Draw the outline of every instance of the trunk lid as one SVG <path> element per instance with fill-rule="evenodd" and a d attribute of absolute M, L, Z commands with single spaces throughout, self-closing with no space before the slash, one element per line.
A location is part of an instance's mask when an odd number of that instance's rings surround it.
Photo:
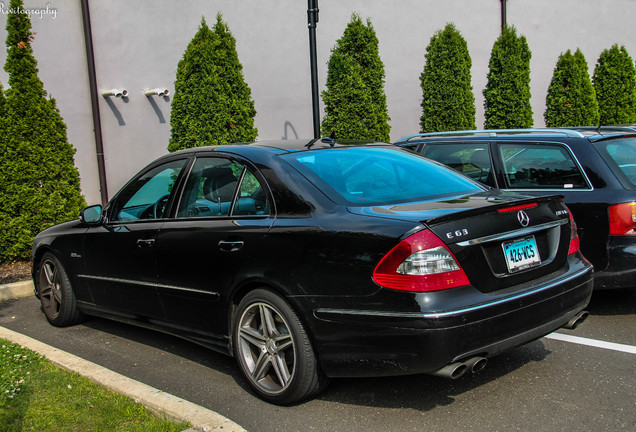
<path fill-rule="evenodd" d="M 394 218 L 416 222 L 431 230 L 453 254 L 473 286 L 483 292 L 490 292 L 504 289 L 548 276 L 555 272 L 564 271 L 571 237 L 570 215 L 560 196 L 523 197 L 507 195 L 494 192 L 472 195 L 447 201 L 425 202 L 382 206 L 349 208 L 350 212 L 370 216 Z"/>

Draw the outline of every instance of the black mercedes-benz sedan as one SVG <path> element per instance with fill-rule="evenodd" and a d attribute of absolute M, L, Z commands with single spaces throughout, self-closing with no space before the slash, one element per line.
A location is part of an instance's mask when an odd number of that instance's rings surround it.
<path fill-rule="evenodd" d="M 87 315 L 106 317 L 170 333 L 234 356 L 247 381 L 260 397 L 277 404 L 291 404 L 316 395 L 331 378 L 431 373 L 452 378 L 483 368 L 489 356 L 536 339 L 562 327 L 573 327 L 582 320 L 593 288 L 592 267 L 581 254 L 573 218 L 560 196 L 525 197 L 492 189 L 438 163 L 398 147 L 383 144 L 343 145 L 327 140 L 267 142 L 198 148 L 172 153 L 153 162 L 128 182 L 104 208 L 98 205 L 85 208 L 79 219 L 46 229 L 35 238 L 33 250 L 33 279 L 47 319 L 55 326 L 72 325 Z"/>

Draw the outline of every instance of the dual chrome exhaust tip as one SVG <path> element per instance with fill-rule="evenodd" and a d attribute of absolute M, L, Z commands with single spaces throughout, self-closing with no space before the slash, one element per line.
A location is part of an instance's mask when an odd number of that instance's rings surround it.
<path fill-rule="evenodd" d="M 568 321 L 563 327 L 563 328 L 570 329 L 570 330 L 574 329 L 584 321 L 586 320 L 589 314 L 588 311 L 581 311 Z"/>
<path fill-rule="evenodd" d="M 459 378 L 469 371 L 472 373 L 478 373 L 486 367 L 488 361 L 486 357 L 481 357 L 477 356 L 461 362 L 452 363 L 431 374 L 433 375 L 451 379 L 455 379 Z"/>

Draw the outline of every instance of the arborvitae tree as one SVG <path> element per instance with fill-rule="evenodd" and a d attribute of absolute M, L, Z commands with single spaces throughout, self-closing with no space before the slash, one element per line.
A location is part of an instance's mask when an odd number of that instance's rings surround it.
<path fill-rule="evenodd" d="M 489 129 L 526 128 L 533 126 L 532 108 L 530 102 L 530 62 L 531 54 L 525 36 L 518 36 L 514 27 L 506 26 L 494 44 L 491 54 L 489 65 L 488 82 L 483 94 L 485 98 L 485 128 Z"/>
<path fill-rule="evenodd" d="M 0 127 L 2 127 L 2 123 L 4 119 L 5 115 L 5 106 L 6 98 L 4 93 L 4 89 L 1 82 L 0 83 Z M 4 136 L 0 136 L 0 140 L 2 140 Z"/>
<path fill-rule="evenodd" d="M 426 62 L 423 72 L 420 77 L 423 94 L 422 106 L 423 112 L 420 123 L 422 132 L 433 132 L 472 129 L 476 129 L 475 116 L 475 101 L 471 81 L 471 67 L 472 63 L 465 40 L 453 24 L 449 23 L 443 30 L 437 32 L 431 39 L 425 56 Z"/>
<path fill-rule="evenodd" d="M 390 130 L 386 96 L 384 92 L 384 66 L 379 55 L 379 42 L 374 29 L 368 18 L 366 25 L 358 15 L 354 14 L 343 34 L 334 47 L 328 65 L 328 72 L 326 86 L 327 90 L 321 94 L 325 105 L 325 114 L 321 127 L 323 135 L 335 134 L 336 138 L 345 139 L 363 139 L 388 141 Z"/>
<path fill-rule="evenodd" d="M 6 158 L 7 153 L 5 137 L 6 137 L 5 125 L 6 111 L 6 99 L 4 89 L 2 84 L 0 81 L 0 184 L 4 184 L 4 169 Z M 2 217 L 4 206 L 0 200 L 0 218 Z M 3 230 L 4 226 L 3 222 L 4 221 L 0 220 L 0 230 Z"/>
<path fill-rule="evenodd" d="M 7 17 L 7 57 L 4 70 L 10 74 L 6 94 L 2 154 L 0 161 L 0 263 L 29 258 L 33 237 L 41 230 L 59 222 L 77 218 L 81 207 L 85 205 L 80 189 L 79 173 L 74 164 L 74 149 L 67 139 L 66 127 L 53 99 L 49 98 L 37 74 L 37 64 L 31 48 L 32 35 L 29 15 L 19 12 L 23 10 L 22 0 L 12 0 Z"/>
<path fill-rule="evenodd" d="M 619 47 L 616 43 L 609 49 L 604 50 L 601 54 L 595 67 L 593 78 L 594 86 L 599 107 L 600 125 L 612 125 L 627 124 L 636 122 L 636 70 L 633 61 L 624 46 Z"/>
<path fill-rule="evenodd" d="M 177 68 L 174 97 L 171 108 L 171 137 L 168 148 L 170 152 L 191 147 L 253 141 L 259 133 L 254 126 L 254 119 L 256 112 L 250 89 L 245 81 L 236 49 L 236 42 L 222 16 L 218 13 L 216 24 L 211 31 L 203 17 L 198 31 L 188 46 Z"/>
<path fill-rule="evenodd" d="M 599 119 L 598 105 L 594 89 L 590 79 L 587 63 L 582 52 L 578 48 L 574 54 L 569 50 L 561 54 L 556 65 L 546 98 L 546 109 L 544 116 L 546 127 L 591 126 L 598 125 Z"/>

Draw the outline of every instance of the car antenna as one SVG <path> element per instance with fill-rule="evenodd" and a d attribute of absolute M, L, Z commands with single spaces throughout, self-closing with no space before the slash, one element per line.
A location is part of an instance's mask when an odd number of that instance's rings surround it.
<path fill-rule="evenodd" d="M 599 125 L 596 130 L 597 133 L 602 134 L 601 130 L 602 124 L 602 120 L 599 120 Z"/>

